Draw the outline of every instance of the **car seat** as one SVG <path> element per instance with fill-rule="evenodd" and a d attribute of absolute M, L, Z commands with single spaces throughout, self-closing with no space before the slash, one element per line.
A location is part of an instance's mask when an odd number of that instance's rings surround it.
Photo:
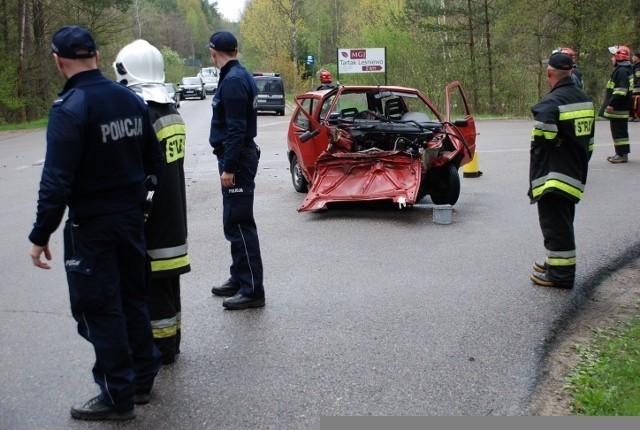
<path fill-rule="evenodd" d="M 402 118 L 404 111 L 402 100 L 399 98 L 392 98 L 385 101 L 385 113 L 388 119 L 394 119 L 398 120 Z"/>

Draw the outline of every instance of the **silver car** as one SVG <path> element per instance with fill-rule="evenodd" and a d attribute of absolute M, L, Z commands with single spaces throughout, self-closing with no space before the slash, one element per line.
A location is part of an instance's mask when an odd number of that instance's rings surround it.
<path fill-rule="evenodd" d="M 218 79 L 217 77 L 209 76 L 205 76 L 201 79 L 204 81 L 205 92 L 208 94 L 215 94 L 218 84 Z"/>
<path fill-rule="evenodd" d="M 176 86 L 172 83 L 165 83 L 165 87 L 170 97 L 174 100 L 175 105 L 176 109 L 180 107 L 180 97 L 179 93 L 176 89 Z"/>

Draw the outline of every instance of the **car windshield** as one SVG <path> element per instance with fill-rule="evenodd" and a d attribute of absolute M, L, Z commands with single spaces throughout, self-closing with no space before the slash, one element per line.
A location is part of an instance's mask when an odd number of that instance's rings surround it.
<path fill-rule="evenodd" d="M 185 85 L 199 85 L 201 82 L 199 78 L 183 78 L 182 83 Z"/>
<path fill-rule="evenodd" d="M 384 91 L 380 92 L 376 91 L 346 91 L 341 94 L 333 110 L 340 113 L 341 117 L 355 117 L 358 113 L 367 111 L 382 115 L 391 119 L 401 119 L 404 114 L 408 112 L 421 113 L 420 120 L 425 121 L 438 117 L 423 100 L 413 93 Z M 321 110 L 320 118 L 324 118 L 327 114 L 335 96 L 334 94 L 324 100 Z"/>

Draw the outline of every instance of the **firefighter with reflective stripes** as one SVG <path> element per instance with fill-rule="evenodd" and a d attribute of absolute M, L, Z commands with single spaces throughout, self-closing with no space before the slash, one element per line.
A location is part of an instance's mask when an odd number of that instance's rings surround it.
<path fill-rule="evenodd" d="M 592 103 L 587 95 L 575 85 L 571 77 L 572 63 L 571 57 L 564 53 L 554 53 L 548 60 L 547 77 L 551 90 L 539 103 L 533 106 L 534 124 L 531 140 L 530 161 L 530 186 L 528 194 L 532 203 L 537 203 L 538 214 L 546 251 L 546 260 L 534 263 L 531 279 L 536 285 L 550 287 L 573 288 L 575 277 L 576 254 L 574 232 L 575 205 L 581 200 L 587 177 L 588 163 L 593 150 L 594 138 L 595 111 Z"/>
<path fill-rule="evenodd" d="M 612 54 L 611 61 L 615 68 L 614 69 L 607 84 L 604 102 L 599 115 L 607 118 L 610 122 L 610 127 L 615 149 L 615 155 L 607 157 L 608 161 L 615 164 L 627 162 L 630 150 L 628 128 L 628 122 L 632 99 L 633 79 L 633 73 L 630 61 L 630 49 L 622 45 L 608 47 L 610 53 Z"/>
<path fill-rule="evenodd" d="M 632 104 L 630 112 L 631 121 L 640 121 L 640 52 L 635 52 L 632 57 L 633 84 L 632 97 Z"/>
<path fill-rule="evenodd" d="M 151 273 L 150 279 L 151 289 L 149 300 L 149 308 L 154 341 L 162 354 L 164 364 L 173 363 L 180 350 L 181 318 L 180 275 L 190 271 L 190 262 L 187 250 L 187 220 L 184 166 L 186 127 L 164 85 L 164 63 L 162 55 L 159 50 L 144 40 L 137 40 L 122 49 L 115 60 L 114 67 L 118 82 L 129 87 L 147 102 L 152 123 L 165 155 L 166 167 L 164 178 L 153 195 L 152 205 L 145 224 L 145 234 Z"/>

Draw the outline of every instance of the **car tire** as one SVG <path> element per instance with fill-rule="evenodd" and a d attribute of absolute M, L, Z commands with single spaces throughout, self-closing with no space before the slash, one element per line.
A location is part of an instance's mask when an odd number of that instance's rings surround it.
<path fill-rule="evenodd" d="M 308 182 L 304 176 L 297 156 L 295 153 L 292 156 L 290 164 L 290 168 L 293 186 L 296 191 L 302 193 L 306 193 L 308 190 Z"/>
<path fill-rule="evenodd" d="M 460 177 L 457 169 L 453 163 L 432 172 L 432 178 L 434 181 L 434 186 L 430 194 L 431 199 L 435 205 L 440 205 L 445 204 L 454 205 L 458 200 L 460 193 Z"/>
<path fill-rule="evenodd" d="M 280 116 L 284 116 L 285 115 L 285 111 L 283 110 L 281 110 L 276 113 Z"/>

